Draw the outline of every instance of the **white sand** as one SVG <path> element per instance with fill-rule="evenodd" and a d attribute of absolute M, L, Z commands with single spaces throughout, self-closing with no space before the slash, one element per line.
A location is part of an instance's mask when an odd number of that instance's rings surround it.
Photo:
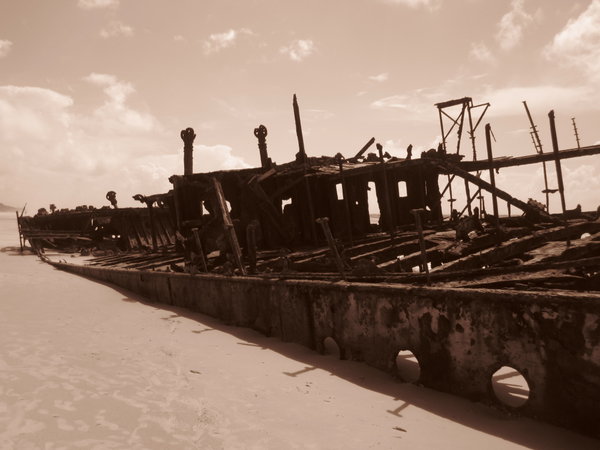
<path fill-rule="evenodd" d="M 528 419 L 507 417 L 494 409 L 431 390 L 397 382 L 388 375 L 361 364 L 323 356 L 302 347 L 259 335 L 251 330 L 225 326 L 209 318 L 180 309 L 142 303 L 132 294 L 54 269 L 31 256 L 19 256 L 10 252 L 1 252 L 0 265 L 0 449 L 117 448 L 121 449 L 250 448 L 260 449 L 317 448 L 327 449 L 406 448 L 577 448 L 600 448 L 600 442 L 565 430 Z M 0 246 L 18 245 L 16 233 L 0 216 Z"/>

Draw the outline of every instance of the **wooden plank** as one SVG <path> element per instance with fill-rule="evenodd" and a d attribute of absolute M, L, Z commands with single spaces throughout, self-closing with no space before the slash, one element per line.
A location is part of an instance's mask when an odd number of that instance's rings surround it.
<path fill-rule="evenodd" d="M 227 238 L 236 264 L 242 275 L 248 275 L 242 261 L 242 256 L 233 223 L 228 211 L 226 201 L 221 184 L 215 177 L 212 177 L 212 182 L 218 205 L 226 237 Z"/>
<path fill-rule="evenodd" d="M 548 229 L 534 232 L 529 236 L 513 240 L 506 241 L 495 247 L 483 250 L 479 253 L 470 255 L 448 263 L 432 270 L 458 270 L 479 268 L 492 265 L 504 260 L 508 260 L 534 248 L 538 247 L 551 240 L 562 240 L 574 235 L 578 235 L 590 229 L 593 223 L 587 222 L 580 222 L 563 227 L 555 227 Z"/>

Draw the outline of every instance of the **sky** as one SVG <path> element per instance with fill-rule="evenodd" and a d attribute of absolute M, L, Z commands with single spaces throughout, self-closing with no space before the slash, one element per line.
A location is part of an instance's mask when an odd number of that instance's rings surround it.
<path fill-rule="evenodd" d="M 582 145 L 600 144 L 600 0 L 569 1 L 555 0 L 241 0 L 0 0 L 0 202 L 33 211 L 54 203 L 60 208 L 85 204 L 107 206 L 106 191 L 115 190 L 121 207 L 138 205 L 131 196 L 169 191 L 168 176 L 183 173 L 181 129 L 195 128 L 194 172 L 255 166 L 261 164 L 253 129 L 263 123 L 268 129 L 268 153 L 277 164 L 291 161 L 298 150 L 292 108 L 292 94 L 298 95 L 307 153 L 312 156 L 341 154 L 350 158 L 373 136 L 391 154 L 404 158 L 407 145 L 414 145 L 413 156 L 437 144 L 441 138 L 436 103 L 469 95 L 475 104 L 491 103 L 476 133 L 479 159 L 485 155 L 484 125 L 489 122 L 495 135 L 494 156 L 515 156 L 535 153 L 522 100 L 527 100 L 546 152 L 551 150 L 547 112 L 555 109 L 560 149 L 577 147 L 571 117 L 575 118 Z M 563 161 L 567 208 L 595 209 L 600 203 L 600 156 Z M 496 184 L 519 198 L 544 201 L 542 168 L 538 165 L 501 170 Z M 550 203 L 551 213 L 559 210 L 560 201 L 555 193 Z M 550 188 L 556 185 L 553 163 L 549 166 Z"/>

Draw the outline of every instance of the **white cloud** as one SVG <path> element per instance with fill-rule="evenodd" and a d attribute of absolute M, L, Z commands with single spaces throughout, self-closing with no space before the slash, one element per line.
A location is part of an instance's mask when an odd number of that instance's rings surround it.
<path fill-rule="evenodd" d="M 567 24 L 554 38 L 551 44 L 547 46 L 544 52 L 544 56 L 550 61 L 555 62 L 582 69 L 587 76 L 593 80 L 600 80 L 600 0 L 593 0 L 589 6 L 580 16 L 575 19 L 571 19 Z"/>
<path fill-rule="evenodd" d="M 105 103 L 94 111 L 95 118 L 99 119 L 99 122 L 112 132 L 129 133 L 133 130 L 137 130 L 138 132 L 149 131 L 158 126 L 156 119 L 150 114 L 138 111 L 131 108 L 126 104 L 127 99 L 129 95 L 136 92 L 132 84 L 118 80 L 115 76 L 107 74 L 92 73 L 83 79 L 95 85 L 102 87 L 107 99 Z"/>
<path fill-rule="evenodd" d="M 89 10 L 92 9 L 96 9 L 112 7 L 115 8 L 119 6 L 119 0 L 78 0 L 78 5 L 80 8 Z"/>
<path fill-rule="evenodd" d="M 134 90 L 132 85 L 107 74 L 92 74 L 85 78 L 93 86 L 103 87 L 106 101 L 88 113 L 77 112 L 74 107 L 76 103 L 72 97 L 47 89 L 36 87 L 0 86 L 0 146 L 3 158 L 0 180 L 0 190 L 6 203 L 21 204 L 28 202 L 30 211 L 53 202 L 60 207 L 71 207 L 81 204 L 91 204 L 99 207 L 106 203 L 104 196 L 108 190 L 116 190 L 121 206 L 138 206 L 130 197 L 137 193 L 149 194 L 165 192 L 172 187 L 166 177 L 183 171 L 182 143 L 177 130 L 165 131 L 163 126 L 150 113 L 136 110 L 127 103 Z M 204 171 L 247 167 L 246 163 L 234 154 L 231 147 L 224 145 L 206 146 L 198 143 L 195 148 L 196 171 Z"/>
<path fill-rule="evenodd" d="M 100 36 L 105 39 L 116 37 L 120 36 L 129 37 L 133 36 L 134 32 L 133 28 L 130 26 L 122 23 L 118 21 L 112 21 L 104 28 L 100 32 Z"/>
<path fill-rule="evenodd" d="M 313 41 L 309 39 L 304 40 L 296 40 L 292 42 L 287 46 L 281 47 L 280 49 L 280 53 L 288 55 L 288 57 L 294 61 L 300 62 L 301 61 L 313 54 L 315 50 L 315 46 Z"/>
<path fill-rule="evenodd" d="M 243 35 L 251 35 L 254 33 L 249 29 L 243 28 L 239 30 L 231 29 L 222 33 L 211 34 L 208 39 L 203 42 L 203 49 L 205 54 L 209 55 L 230 47 L 234 45 L 239 37 Z"/>
<path fill-rule="evenodd" d="M 501 48 L 506 51 L 511 50 L 519 44 L 523 36 L 525 27 L 533 21 L 534 17 L 523 9 L 525 0 L 512 0 L 510 11 L 502 17 L 498 25 L 498 31 L 496 35 L 496 39 Z"/>
<path fill-rule="evenodd" d="M 547 112 L 551 109 L 561 110 L 569 113 L 594 107 L 598 95 L 589 88 L 582 86 L 541 85 L 537 86 L 524 86 L 504 88 L 493 88 L 489 87 L 482 92 L 478 96 L 491 104 L 490 113 L 497 116 L 518 115 L 523 114 L 523 108 L 522 101 L 527 101 L 529 105 L 536 105 L 536 109 Z"/>
<path fill-rule="evenodd" d="M 383 82 L 388 80 L 389 76 L 390 75 L 386 72 L 387 73 L 381 73 L 377 75 L 369 76 L 368 79 L 376 82 Z"/>
<path fill-rule="evenodd" d="M 424 8 L 429 9 L 431 12 L 440 8 L 443 0 L 383 0 L 387 3 L 396 4 L 408 7 L 415 9 L 420 8 Z"/>
<path fill-rule="evenodd" d="M 377 100 L 371 103 L 371 107 L 377 109 L 386 109 L 390 108 L 401 109 L 406 109 L 409 107 L 408 102 L 408 96 L 404 95 L 394 95 Z"/>
<path fill-rule="evenodd" d="M 471 48 L 469 54 L 470 57 L 478 61 L 491 64 L 495 63 L 495 57 L 487 46 L 482 42 L 472 43 Z"/>
<path fill-rule="evenodd" d="M 172 37 L 175 42 L 182 42 L 186 41 L 186 39 L 183 35 L 179 34 Z"/>
<path fill-rule="evenodd" d="M 0 58 L 5 57 L 7 56 L 11 49 L 13 44 L 10 40 L 0 40 Z"/>

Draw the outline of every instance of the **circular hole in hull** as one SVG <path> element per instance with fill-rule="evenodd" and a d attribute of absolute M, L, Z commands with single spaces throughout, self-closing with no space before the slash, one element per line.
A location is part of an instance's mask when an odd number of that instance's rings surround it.
<path fill-rule="evenodd" d="M 395 361 L 398 375 L 403 381 L 412 383 L 416 383 L 420 379 L 421 370 L 419 362 L 415 355 L 409 350 L 402 350 L 398 352 Z"/>
<path fill-rule="evenodd" d="M 326 337 L 323 342 L 323 352 L 324 354 L 329 356 L 333 356 L 339 359 L 340 357 L 340 349 L 336 341 L 331 337 Z"/>
<path fill-rule="evenodd" d="M 530 389 L 526 380 L 519 371 L 509 366 L 503 366 L 492 375 L 492 387 L 497 399 L 504 405 L 515 408 L 523 406 L 529 400 Z"/>

